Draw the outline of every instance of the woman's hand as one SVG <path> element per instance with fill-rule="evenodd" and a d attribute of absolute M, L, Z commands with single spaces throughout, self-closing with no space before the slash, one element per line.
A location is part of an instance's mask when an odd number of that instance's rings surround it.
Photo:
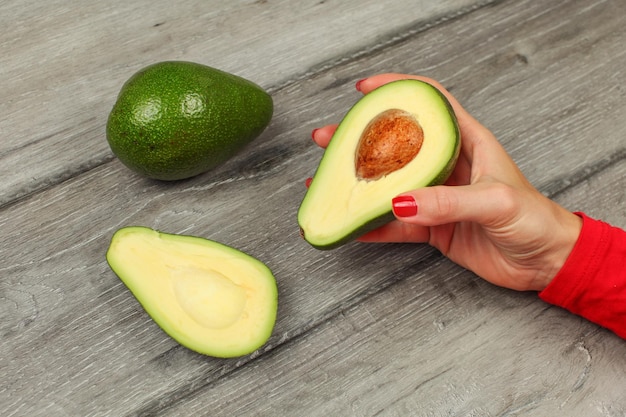
<path fill-rule="evenodd" d="M 399 74 L 381 74 L 359 81 L 356 88 L 365 94 L 382 85 L 395 80 L 411 78 L 427 82 L 438 88 L 449 100 L 456 114 L 461 134 L 461 152 L 455 169 L 445 185 L 409 190 L 393 199 L 392 204 L 396 220 L 363 236 L 358 240 L 369 242 L 426 242 L 440 250 L 448 258 L 494 284 L 517 290 L 543 290 L 560 269 L 573 248 L 582 227 L 582 219 L 541 194 L 530 184 L 491 132 L 465 111 L 453 96 L 435 81 L 424 77 Z M 337 125 L 329 125 L 313 131 L 313 140 L 323 148 L 327 146 Z"/>

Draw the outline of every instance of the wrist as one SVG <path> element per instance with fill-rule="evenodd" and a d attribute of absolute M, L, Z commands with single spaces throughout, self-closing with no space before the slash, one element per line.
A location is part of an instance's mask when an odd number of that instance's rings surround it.
<path fill-rule="evenodd" d="M 536 290 L 541 291 L 547 287 L 561 270 L 572 252 L 580 235 L 583 223 L 582 218 L 577 214 L 570 212 L 559 206 L 557 206 L 558 215 L 556 217 L 558 226 L 555 231 L 553 244 L 549 259 L 543 272 L 536 282 Z"/>

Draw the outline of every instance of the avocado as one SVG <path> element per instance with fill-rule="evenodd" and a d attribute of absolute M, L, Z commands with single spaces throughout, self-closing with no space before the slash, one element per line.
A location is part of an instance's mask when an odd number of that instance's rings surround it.
<path fill-rule="evenodd" d="M 273 101 L 270 95 L 259 86 L 243 78 L 198 63 L 182 61 L 166 61 L 151 65 L 140 70 L 124 83 L 107 120 L 106 135 L 111 149 L 121 162 L 134 171 L 147 177 L 160 180 L 180 180 L 206 172 L 228 160 L 242 148 L 260 135 L 270 122 L 273 112 Z"/>
<path fill-rule="evenodd" d="M 445 182 L 455 166 L 460 150 L 460 133 L 453 109 L 443 94 L 428 83 L 417 80 L 400 80 L 383 85 L 364 96 L 350 109 L 338 126 L 322 158 L 298 211 L 298 221 L 303 238 L 317 249 L 333 249 L 394 219 L 391 204 L 392 198 L 406 191 Z"/>
<path fill-rule="evenodd" d="M 152 318 L 168 335 L 187 348 L 205 355 L 224 358 L 235 357 L 249 354 L 265 344 L 273 331 L 277 310 L 277 288 L 275 279 L 269 268 L 260 261 L 238 250 L 220 243 L 199 237 L 164 233 L 146 227 L 130 226 L 115 231 L 106 255 L 107 262 Z"/>

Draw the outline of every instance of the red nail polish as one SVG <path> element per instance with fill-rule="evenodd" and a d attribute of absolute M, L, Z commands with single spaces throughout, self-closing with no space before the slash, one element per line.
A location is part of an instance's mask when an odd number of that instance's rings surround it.
<path fill-rule="evenodd" d="M 355 86 L 356 90 L 361 91 L 361 86 L 362 82 L 363 82 L 368 78 L 363 78 L 365 79 L 362 79 L 358 81 L 357 81 Z"/>
<path fill-rule="evenodd" d="M 312 182 L 312 177 L 311 179 L 310 177 L 305 180 L 305 184 L 306 188 L 309 188 Z"/>
<path fill-rule="evenodd" d="M 315 139 L 315 136 L 316 132 L 320 129 L 316 128 L 311 132 L 311 135 L 312 139 Z"/>
<path fill-rule="evenodd" d="M 411 217 L 417 215 L 418 211 L 418 207 L 415 199 L 411 196 L 406 195 L 402 195 L 396 197 L 392 199 L 392 206 L 394 214 L 399 217 Z"/>

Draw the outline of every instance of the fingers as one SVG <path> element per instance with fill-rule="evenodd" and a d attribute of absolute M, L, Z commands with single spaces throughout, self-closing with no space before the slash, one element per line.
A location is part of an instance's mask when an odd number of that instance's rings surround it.
<path fill-rule="evenodd" d="M 395 216 L 403 222 L 423 226 L 435 226 L 466 221 L 478 223 L 486 227 L 496 228 L 513 222 L 520 211 L 522 200 L 521 193 L 514 188 L 501 183 L 484 181 L 472 185 L 462 186 L 437 186 L 424 188 L 405 193 L 393 199 L 392 203 Z"/>
<path fill-rule="evenodd" d="M 312 133 L 312 138 L 317 145 L 323 148 L 327 147 L 338 125 L 333 123 L 332 125 L 328 125 L 320 128 L 314 129 Z"/>

